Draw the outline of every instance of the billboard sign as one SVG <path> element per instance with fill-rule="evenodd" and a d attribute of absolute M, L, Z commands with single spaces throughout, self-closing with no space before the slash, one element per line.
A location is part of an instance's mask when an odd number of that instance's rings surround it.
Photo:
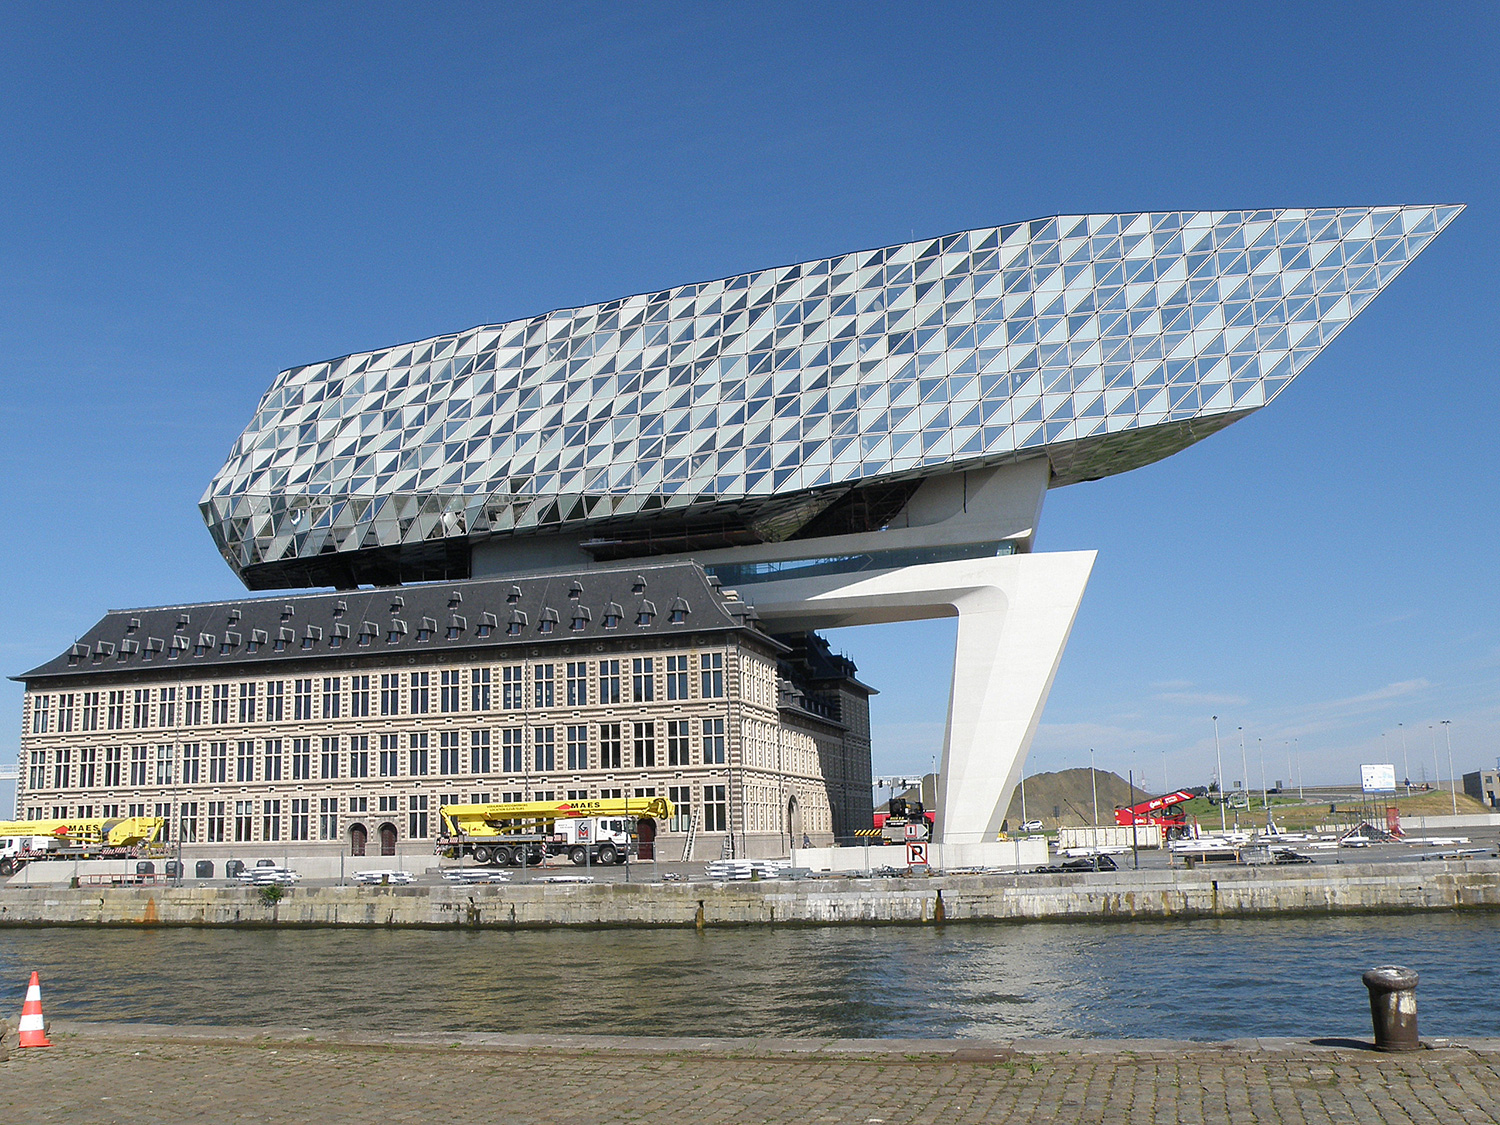
<path fill-rule="evenodd" d="M 1387 793 L 1396 791 L 1396 778 L 1393 764 L 1363 764 L 1361 768 L 1362 790 L 1367 793 Z"/>

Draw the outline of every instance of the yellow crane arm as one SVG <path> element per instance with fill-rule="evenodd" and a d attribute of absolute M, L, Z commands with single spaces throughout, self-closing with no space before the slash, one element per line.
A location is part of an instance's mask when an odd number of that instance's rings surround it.
<path fill-rule="evenodd" d="M 439 808 L 440 815 L 451 823 L 461 826 L 498 821 L 533 820 L 549 820 L 591 817 L 620 817 L 666 819 L 674 814 L 673 802 L 661 797 L 633 797 L 584 800 L 444 805 Z"/>

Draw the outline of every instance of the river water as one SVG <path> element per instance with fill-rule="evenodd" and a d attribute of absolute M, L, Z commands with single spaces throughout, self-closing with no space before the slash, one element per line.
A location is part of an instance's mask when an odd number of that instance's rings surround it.
<path fill-rule="evenodd" d="M 1500 914 L 1469 913 L 1107 924 L 971 924 L 936 927 L 550 931 L 386 930 L 376 929 L 0 928 L 0 1013 L 17 1015 L 31 970 L 41 973 L 46 1013 L 51 1018 L 190 1024 L 291 1025 L 322 1029 L 447 1030 L 673 1035 L 898 1037 L 1077 1036 L 1220 1039 L 1244 1036 L 1368 1035 L 1370 1020 L 1360 972 L 1376 964 L 1399 963 L 1419 970 L 1419 1023 L 1424 1036 L 1500 1036 L 1497 972 L 1500 967 Z"/>

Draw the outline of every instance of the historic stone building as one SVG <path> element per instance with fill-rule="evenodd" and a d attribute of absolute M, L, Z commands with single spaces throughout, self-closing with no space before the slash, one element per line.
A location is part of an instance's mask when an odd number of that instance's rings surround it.
<path fill-rule="evenodd" d="M 692 836 L 694 859 L 783 853 L 805 836 L 820 843 L 868 825 L 872 813 L 868 689 L 816 634 L 777 638 L 764 631 L 753 608 L 696 564 L 675 564 L 110 612 L 67 652 L 20 677 L 26 685 L 18 806 L 26 819 L 159 814 L 190 857 L 259 854 L 412 853 L 439 834 L 438 809 L 444 803 L 661 795 L 678 809 L 657 840 L 660 859 L 681 859 Z"/>

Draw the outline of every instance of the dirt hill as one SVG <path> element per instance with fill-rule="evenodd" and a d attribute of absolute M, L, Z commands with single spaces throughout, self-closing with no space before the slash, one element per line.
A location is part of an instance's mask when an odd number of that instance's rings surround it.
<path fill-rule="evenodd" d="M 1063 771 L 1037 774 L 1024 779 L 1026 818 L 1041 821 L 1046 829 L 1091 824 L 1093 800 L 1089 768 L 1079 768 Z M 1115 807 L 1132 804 L 1130 786 L 1126 779 L 1102 770 L 1097 772 L 1099 824 L 1113 824 Z M 1005 819 L 1012 831 L 1022 823 L 1022 793 L 1018 786 Z M 1134 800 L 1140 802 L 1155 794 L 1136 788 Z"/>

